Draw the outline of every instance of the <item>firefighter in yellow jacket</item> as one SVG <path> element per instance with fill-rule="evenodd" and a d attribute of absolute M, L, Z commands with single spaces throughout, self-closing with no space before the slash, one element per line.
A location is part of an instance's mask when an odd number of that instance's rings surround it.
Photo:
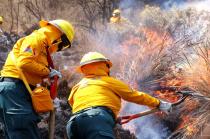
<path fill-rule="evenodd" d="M 112 18 L 111 16 L 110 21 L 108 24 L 108 28 L 107 32 L 109 37 L 110 35 L 109 42 L 116 44 L 114 43 L 122 43 L 124 39 L 129 37 L 134 34 L 134 33 L 136 29 L 134 25 L 126 18 L 122 16 L 121 15 L 121 11 L 119 9 L 115 9 L 112 14 Z"/>
<path fill-rule="evenodd" d="M 49 69 L 49 65 L 47 59 L 47 50 L 51 54 L 65 49 L 71 46 L 71 43 L 74 37 L 74 30 L 72 25 L 68 21 L 62 20 L 58 20 L 46 21 L 42 20 L 40 23 L 41 28 L 33 32 L 29 35 L 18 40 L 14 46 L 12 50 L 8 55 L 7 59 L 3 68 L 1 72 L 0 85 L 0 117 L 4 123 L 4 127 L 6 135 L 6 139 L 40 139 L 39 130 L 38 132 L 37 123 L 40 119 L 33 109 L 30 96 L 22 80 L 19 72 L 16 66 L 18 66 L 23 72 L 32 90 L 37 84 L 41 83 L 43 78 L 57 76 L 61 77 L 61 73 L 54 69 Z M 16 58 L 16 63 L 12 60 L 13 53 Z"/>
<path fill-rule="evenodd" d="M 111 61 L 98 52 L 89 52 L 82 57 L 78 71 L 84 75 L 84 77 L 78 84 L 73 87 L 70 95 L 68 100 L 70 105 L 72 106 L 73 115 L 70 119 L 67 125 L 67 130 L 68 138 L 71 139 L 114 139 L 113 128 L 115 124 L 115 120 L 120 110 L 121 106 L 121 99 L 132 102 L 137 104 L 144 105 L 152 107 L 159 107 L 160 110 L 167 112 L 171 110 L 171 103 L 163 102 L 145 93 L 137 91 L 132 89 L 126 84 L 121 81 L 114 78 L 109 75 L 112 65 Z"/>
<path fill-rule="evenodd" d="M 2 23 L 3 25 L 3 18 L 4 17 L 0 16 L 0 33 L 4 33 L 3 32 L 1 28 Z"/>
<path fill-rule="evenodd" d="M 127 22 L 128 20 L 121 16 L 121 11 L 119 9 L 115 9 L 112 14 L 112 17 L 110 19 L 110 23 L 116 23 Z"/>
<path fill-rule="evenodd" d="M 0 26 L 3 22 L 3 18 L 4 17 L 0 16 Z"/>
<path fill-rule="evenodd" d="M 120 33 L 125 33 L 131 30 L 134 30 L 135 29 L 133 25 L 128 19 L 121 16 L 121 11 L 119 9 L 115 9 L 112 14 L 112 17 L 110 18 L 110 22 L 109 26 L 110 24 L 110 29 L 113 31 L 122 32 Z"/>

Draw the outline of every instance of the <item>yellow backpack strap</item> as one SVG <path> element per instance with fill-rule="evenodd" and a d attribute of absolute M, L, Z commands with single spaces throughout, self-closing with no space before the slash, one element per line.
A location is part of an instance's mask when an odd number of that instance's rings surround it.
<path fill-rule="evenodd" d="M 13 61 L 16 67 L 19 71 L 19 73 L 27 89 L 32 96 L 33 93 L 27 81 L 25 76 L 22 71 L 17 65 L 16 62 L 17 64 L 16 59 L 16 58 L 13 51 L 10 52 L 12 53 L 10 53 Z"/>

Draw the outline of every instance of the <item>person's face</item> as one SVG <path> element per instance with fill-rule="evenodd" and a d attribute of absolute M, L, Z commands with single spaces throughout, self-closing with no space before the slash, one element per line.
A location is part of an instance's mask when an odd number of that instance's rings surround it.
<path fill-rule="evenodd" d="M 113 13 L 113 15 L 112 13 L 113 17 L 120 17 L 120 13 Z"/>
<path fill-rule="evenodd" d="M 65 34 L 62 34 L 60 38 L 56 40 L 50 45 L 49 50 L 50 53 L 54 53 L 60 51 L 62 51 L 66 49 L 71 47 L 71 44 L 67 38 Z"/>

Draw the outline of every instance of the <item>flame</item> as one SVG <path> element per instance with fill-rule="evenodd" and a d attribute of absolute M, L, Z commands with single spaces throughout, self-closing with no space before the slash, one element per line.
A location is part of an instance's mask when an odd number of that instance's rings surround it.
<path fill-rule="evenodd" d="M 176 102 L 180 99 L 180 95 L 179 97 L 175 92 L 175 90 L 178 90 L 182 85 L 184 81 L 179 78 L 166 78 L 162 81 L 160 81 L 160 90 L 155 91 L 154 93 L 158 98 L 168 101 L 172 103 Z"/>
<path fill-rule="evenodd" d="M 143 65 L 144 62 L 148 62 L 146 61 L 150 58 L 152 63 L 153 59 L 154 54 L 155 56 L 159 55 L 164 48 L 169 46 L 172 42 L 172 39 L 168 33 L 164 32 L 159 32 L 145 27 L 141 27 L 143 28 L 140 28 L 138 34 L 130 34 L 121 40 L 123 40 L 120 45 L 121 49 L 119 50 L 124 54 L 122 62 L 120 65 L 121 77 L 124 81 L 130 84 L 132 88 L 138 89 L 139 87 L 138 81 L 141 76 L 144 75 L 142 76 L 150 75 L 152 71 L 149 69 L 142 69 L 142 71 L 138 65 Z M 163 92 L 161 91 L 154 92 L 164 99 L 166 99 L 170 101 L 171 102 L 175 102 L 179 99 L 178 98 L 177 96 L 173 95 L 174 92 L 167 90 Z M 130 123 L 123 126 L 124 128 L 129 129 L 132 133 L 136 133 L 138 127 L 136 127 L 134 123 Z M 126 104 L 127 103 L 123 103 L 122 106 L 122 113 L 125 114 L 126 110 L 123 109 Z M 173 84 L 178 84 L 178 80 L 176 83 L 174 80 Z M 142 68 L 149 68 L 151 67 L 146 67 L 142 66 Z M 162 113 L 157 113 L 162 116 Z M 142 72 L 147 72 L 145 73 Z"/>
<path fill-rule="evenodd" d="M 165 46 L 170 45 L 172 43 L 172 39 L 168 33 L 166 32 L 161 32 L 155 31 L 149 28 L 142 28 L 141 27 L 140 32 L 142 32 L 145 36 L 146 41 L 141 41 L 142 44 L 147 44 L 145 45 L 150 44 L 147 46 L 151 47 L 149 46 L 154 46 L 154 47 L 158 46 L 162 46 L 160 45 Z"/>
<path fill-rule="evenodd" d="M 198 127 L 197 129 L 196 124 L 194 124 L 196 120 L 196 118 L 191 118 L 191 116 L 189 115 L 184 116 L 182 117 L 182 121 L 180 125 L 179 124 L 178 129 L 183 129 L 187 130 L 185 131 L 187 136 L 191 136 L 197 133 L 198 131 L 199 133 Z"/>
<path fill-rule="evenodd" d="M 125 57 L 122 62 L 124 63 L 120 65 L 120 69 L 123 74 L 122 78 L 131 85 L 135 88 L 138 88 L 138 78 L 142 75 L 147 75 L 147 73 L 143 73 L 142 74 L 143 70 L 135 70 L 139 67 L 136 66 L 144 60 L 150 59 L 153 55 L 159 55 L 165 48 L 170 46 L 173 41 L 172 37 L 166 32 L 160 32 L 147 28 L 139 28 L 139 34 L 145 37 L 140 37 L 135 35 L 131 35 L 123 39 L 123 42 L 121 42 L 121 50 Z M 182 74 L 182 71 L 176 67 L 171 67 L 170 71 L 172 72 L 174 76 L 166 76 L 160 81 L 158 81 L 159 89 L 153 92 L 155 96 L 161 99 L 172 103 L 176 102 L 180 99 L 179 95 L 175 94 L 175 90 L 179 89 L 186 85 L 187 80 L 177 75 Z M 198 132 L 198 130 L 195 125 L 188 124 L 193 122 L 193 118 L 189 113 L 181 115 L 181 120 L 176 122 L 180 123 L 178 124 L 177 130 L 182 128 L 186 130 L 186 135 L 190 136 Z M 198 107 L 198 102 L 193 103 L 187 100 L 188 103 L 183 103 L 185 111 L 190 112 Z M 130 123 L 132 124 L 122 126 L 127 129 L 129 129 L 132 133 L 136 133 L 137 129 L 134 123 Z M 158 116 L 162 117 L 162 113 L 157 113 Z M 148 75 L 151 74 L 152 71 L 148 71 Z M 123 107 L 127 104 L 123 103 Z M 129 71 L 127 67 L 127 66 L 129 66 Z M 147 68 L 146 66 L 142 68 Z"/>
<path fill-rule="evenodd" d="M 155 96 L 159 98 L 167 101 L 173 103 L 178 101 L 180 97 L 176 95 L 175 95 L 174 91 L 164 90 L 166 91 L 156 91 L 154 92 Z"/>
<path fill-rule="evenodd" d="M 198 129 L 193 125 L 188 125 L 186 129 L 187 131 L 187 135 L 190 136 L 191 136 L 198 132 Z"/>
<path fill-rule="evenodd" d="M 209 31 L 208 33 L 197 31 L 197 29 L 203 28 L 199 23 L 206 24 L 202 22 L 197 23 L 196 20 L 201 18 L 197 18 L 188 21 L 193 14 L 191 11 L 186 11 L 186 18 L 185 15 L 185 11 L 181 12 L 179 10 L 174 16 L 179 19 L 187 19 L 182 28 L 173 28 L 181 30 L 173 30 L 161 29 L 157 29 L 158 26 L 151 24 L 151 28 L 145 27 L 142 23 L 142 26 L 138 28 L 137 33 L 130 34 L 121 40 L 120 45 L 121 46 L 120 50 L 125 55 L 120 64 L 120 69 L 122 73 L 122 79 L 136 87 L 139 86 L 138 82 L 134 83 L 129 81 L 140 81 L 148 78 L 149 76 L 148 82 L 155 80 L 155 85 L 156 89 L 153 93 L 159 98 L 173 103 L 179 100 L 180 96 L 175 94 L 175 90 L 199 90 L 203 95 L 208 96 L 210 91 L 209 60 L 210 51 L 208 45 Z M 196 135 L 199 129 L 200 128 L 195 126 L 200 124 L 194 122 L 196 116 L 197 121 L 204 119 L 210 119 L 205 115 L 208 115 L 209 106 L 202 107 L 206 111 L 200 111 L 198 107 L 200 103 L 193 98 L 190 98 L 194 100 L 186 99 L 185 102 L 175 108 L 175 112 L 168 116 L 180 116 L 182 120 L 175 121 L 178 125 L 176 129 L 179 135 L 183 136 L 188 135 Z M 148 18 L 145 22 L 153 21 L 153 19 Z M 185 32 L 191 32 L 187 34 L 187 38 L 185 38 Z M 164 55 L 170 58 L 165 60 Z M 163 16 L 165 16 L 165 11 L 163 11 Z M 146 13 L 144 17 L 149 17 Z M 198 32 L 195 36 L 193 32 Z M 207 21 L 206 18 L 202 20 Z M 195 17 L 199 17 L 200 15 L 199 16 L 195 15 Z M 154 20 L 155 22 L 160 20 Z M 182 25 L 181 21 L 179 25 Z"/>
<path fill-rule="evenodd" d="M 182 116 L 181 119 L 182 122 L 181 123 L 178 127 L 177 129 L 180 129 L 185 127 L 190 121 L 190 116 L 188 115 L 184 116 Z"/>
<path fill-rule="evenodd" d="M 137 55 L 140 56 L 139 52 L 141 52 L 147 55 L 151 54 L 155 51 L 154 50 L 158 52 L 157 48 L 158 49 L 160 50 L 163 49 L 163 48 L 168 46 L 172 43 L 172 39 L 170 36 L 167 32 L 161 32 L 155 31 L 151 29 L 145 27 L 141 27 L 143 28 L 140 28 L 138 33 L 131 35 L 133 34 L 129 34 L 129 36 L 125 36 L 128 38 L 123 38 L 124 40 L 121 44 L 122 52 L 128 57 L 131 55 L 139 54 Z"/>

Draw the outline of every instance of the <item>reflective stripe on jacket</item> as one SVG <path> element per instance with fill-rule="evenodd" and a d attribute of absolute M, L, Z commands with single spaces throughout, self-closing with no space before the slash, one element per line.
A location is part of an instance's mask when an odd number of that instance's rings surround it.
<path fill-rule="evenodd" d="M 159 100 L 145 93 L 134 90 L 132 90 L 129 86 L 122 82 L 112 77 L 108 76 L 94 76 L 96 77 L 87 78 L 87 77 L 82 79 L 78 84 L 73 87 L 70 95 L 68 100 L 70 105 L 72 106 L 73 112 L 74 113 L 86 108 L 93 106 L 106 106 L 110 108 L 115 114 L 115 116 L 117 116 L 120 110 L 121 106 L 121 98 L 128 101 L 143 105 L 146 105 L 152 107 L 156 107 L 160 104 Z"/>

